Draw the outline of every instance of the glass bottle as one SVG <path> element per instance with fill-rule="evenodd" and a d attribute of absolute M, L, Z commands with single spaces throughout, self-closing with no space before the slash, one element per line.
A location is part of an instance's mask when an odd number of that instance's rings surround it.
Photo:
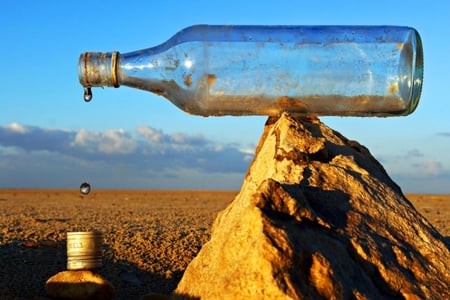
<path fill-rule="evenodd" d="M 235 115 L 280 115 L 283 111 L 296 115 L 373 116 L 391 116 L 408 115 L 414 111 L 419 101 L 423 75 L 423 59 L 421 38 L 414 28 L 394 26 L 220 26 L 198 25 L 183 29 L 162 45 L 129 53 L 110 52 L 106 53 L 88 52 L 81 54 L 78 67 L 80 83 L 85 87 L 85 96 L 90 97 L 90 87 L 103 86 L 118 87 L 122 85 L 152 92 L 165 97 L 182 110 L 192 114 L 206 116 Z"/>

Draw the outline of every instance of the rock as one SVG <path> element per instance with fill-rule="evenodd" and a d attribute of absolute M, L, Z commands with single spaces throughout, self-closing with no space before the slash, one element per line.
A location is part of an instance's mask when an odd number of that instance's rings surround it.
<path fill-rule="evenodd" d="M 296 119 L 284 113 L 280 118 L 269 118 L 252 163 L 247 173 L 240 192 L 229 206 L 219 214 L 213 225 L 211 238 L 188 266 L 173 295 L 173 299 L 402 299 L 450 299 L 450 253 L 442 237 L 423 216 L 419 214 L 382 167 L 366 148 L 334 131 L 316 119 Z"/>
<path fill-rule="evenodd" d="M 104 279 L 99 275 L 87 270 L 78 270 L 74 271 L 66 271 L 60 272 L 48 279 L 46 283 L 46 290 L 48 295 L 55 298 L 85 300 L 89 299 L 104 300 L 113 299 L 115 291 L 114 286 L 108 281 Z"/>

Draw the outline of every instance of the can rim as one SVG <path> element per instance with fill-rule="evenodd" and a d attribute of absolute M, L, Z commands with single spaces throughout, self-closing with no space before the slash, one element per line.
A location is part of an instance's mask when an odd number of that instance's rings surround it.
<path fill-rule="evenodd" d="M 102 233 L 97 231 L 80 231 L 76 232 L 67 232 L 68 237 L 70 234 L 71 236 L 76 235 L 102 235 Z"/>

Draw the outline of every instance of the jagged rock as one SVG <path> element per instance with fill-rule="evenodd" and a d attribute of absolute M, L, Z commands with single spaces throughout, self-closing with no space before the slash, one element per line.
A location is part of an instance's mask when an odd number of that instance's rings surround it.
<path fill-rule="evenodd" d="M 173 295 L 174 299 L 401 299 L 450 299 L 450 253 L 442 237 L 423 216 L 418 213 L 382 167 L 366 148 L 334 131 L 316 119 L 297 119 L 285 114 L 279 118 L 269 118 L 254 158 L 239 193 L 234 200 L 215 220 L 210 241 L 205 244 L 195 259 L 190 263 Z"/>
<path fill-rule="evenodd" d="M 66 271 L 60 272 L 48 279 L 46 283 L 46 290 L 48 295 L 55 298 L 62 299 L 86 300 L 90 299 L 95 300 L 106 300 L 113 299 L 115 292 L 114 286 L 107 280 L 89 270 L 78 270 L 74 271 Z"/>

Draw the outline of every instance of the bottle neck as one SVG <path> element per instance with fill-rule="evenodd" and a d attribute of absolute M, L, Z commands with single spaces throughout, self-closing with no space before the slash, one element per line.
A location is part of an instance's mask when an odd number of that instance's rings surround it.
<path fill-rule="evenodd" d="M 86 52 L 80 55 L 78 67 L 79 82 L 85 87 L 101 87 L 105 86 L 118 87 L 120 86 L 117 74 L 119 51 L 105 53 L 99 52 Z"/>

